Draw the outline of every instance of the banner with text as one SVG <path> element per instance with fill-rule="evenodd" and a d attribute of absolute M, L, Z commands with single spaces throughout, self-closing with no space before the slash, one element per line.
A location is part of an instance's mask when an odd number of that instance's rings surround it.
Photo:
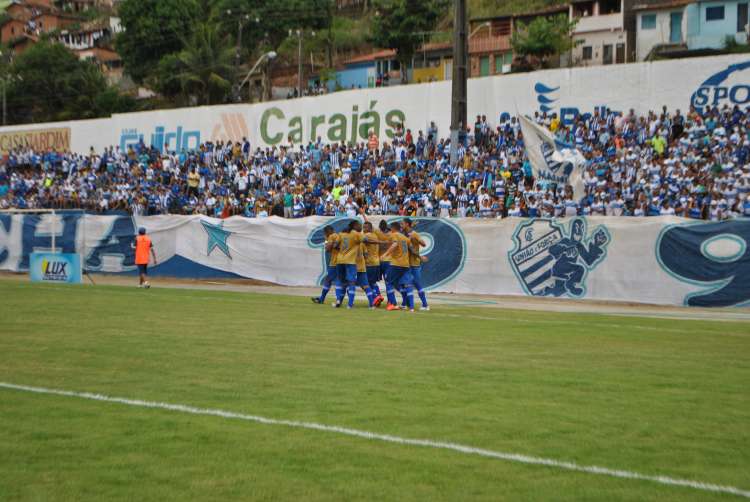
<path fill-rule="evenodd" d="M 319 137 L 325 142 L 349 142 L 366 141 L 370 130 L 375 131 L 382 140 L 390 140 L 397 122 L 415 131 L 425 130 L 433 120 L 441 137 L 447 137 L 450 123 L 451 82 L 442 82 L 345 91 L 328 95 L 254 104 L 223 105 L 121 114 L 102 119 L 4 127 L 0 128 L 0 149 L 29 144 L 39 148 L 70 149 L 75 152 L 87 154 L 92 146 L 98 151 L 110 146 L 119 146 L 122 150 L 140 141 L 163 150 L 191 149 L 208 140 L 238 140 L 247 137 L 254 147 L 314 141 Z M 468 83 L 468 114 L 471 125 L 476 115 L 485 115 L 495 125 L 501 117 L 539 112 L 555 112 L 567 123 L 582 115 L 608 108 L 614 111 L 645 114 L 650 110 L 659 111 L 664 106 L 686 112 L 691 105 L 700 111 L 709 106 L 738 105 L 744 107 L 750 104 L 750 57 L 744 54 L 651 62 L 549 70 L 518 74 L 470 79 Z"/>
<path fill-rule="evenodd" d="M 499 220 L 417 218 L 416 229 L 428 243 L 423 253 L 429 258 L 422 271 L 423 284 L 430 291 L 501 295 L 525 295 L 699 306 L 736 306 L 750 303 L 750 219 L 721 222 L 695 222 L 673 217 L 639 218 L 580 217 L 560 220 L 511 218 Z M 319 283 L 325 271 L 323 226 L 330 224 L 338 231 L 344 229 L 350 220 L 316 217 L 292 220 L 280 218 L 252 219 L 237 217 L 221 220 L 198 216 L 156 216 L 152 217 L 97 216 L 72 213 L 60 215 L 0 214 L 0 270 L 29 271 L 31 253 L 81 253 L 84 269 L 94 272 L 135 273 L 133 244 L 137 228 L 145 226 L 153 241 L 159 262 L 149 273 L 180 278 L 250 278 L 288 286 L 312 286 Z M 51 229 L 56 228 L 56 250 L 51 249 Z"/>

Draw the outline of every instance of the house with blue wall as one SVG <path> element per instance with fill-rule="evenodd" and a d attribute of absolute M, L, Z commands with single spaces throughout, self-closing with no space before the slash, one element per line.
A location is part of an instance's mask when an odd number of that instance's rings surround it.
<path fill-rule="evenodd" d="M 659 2 L 648 2 L 636 5 L 632 8 L 636 15 L 636 49 L 638 61 L 648 60 L 658 55 L 667 55 L 671 52 L 685 54 L 689 51 L 700 51 L 708 49 L 719 50 L 725 48 L 728 37 L 740 44 L 746 44 L 748 40 L 748 4 L 750 0 L 721 0 L 703 1 L 681 0 L 666 0 Z"/>
<path fill-rule="evenodd" d="M 720 49 L 725 47 L 727 37 L 733 37 L 737 43 L 743 44 L 747 43 L 748 19 L 748 0 L 721 0 L 719 1 L 699 1 L 688 4 L 685 9 L 687 20 L 687 46 L 689 50 L 704 49 L 710 48 L 715 49 Z"/>

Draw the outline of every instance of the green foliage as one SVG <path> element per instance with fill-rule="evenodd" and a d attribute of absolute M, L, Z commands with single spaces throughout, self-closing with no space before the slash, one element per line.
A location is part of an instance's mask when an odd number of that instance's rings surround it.
<path fill-rule="evenodd" d="M 9 117 L 12 122 L 40 122 L 92 118 L 109 115 L 114 112 L 131 111 L 135 105 L 131 99 L 120 96 L 116 90 L 108 86 L 106 80 L 97 66 L 89 62 L 81 61 L 71 52 L 60 44 L 44 41 L 40 41 L 14 59 L 9 69 L 10 74 L 16 76 L 8 87 L 8 103 Z"/>
<path fill-rule="evenodd" d="M 558 5 L 563 5 L 567 2 L 563 0 L 468 0 L 468 9 L 470 18 L 498 16 L 503 15 L 533 12 L 542 9 Z"/>
<path fill-rule="evenodd" d="M 519 23 L 519 28 L 512 34 L 511 44 L 515 53 L 522 57 L 530 56 L 538 59 L 543 62 L 551 56 L 563 53 L 571 49 L 573 45 L 571 34 L 576 24 L 576 20 L 570 22 L 564 14 L 552 17 L 538 17 L 526 25 Z"/>
<path fill-rule="evenodd" d="M 730 36 L 725 37 L 724 44 L 724 50 L 728 52 L 733 54 L 740 53 L 746 53 L 750 52 L 750 44 L 740 44 L 733 35 L 728 35 Z"/>
<path fill-rule="evenodd" d="M 373 4 L 377 11 L 372 21 L 372 41 L 377 46 L 396 50 L 398 59 L 402 64 L 402 70 L 410 60 L 422 42 L 422 37 L 421 33 L 433 31 L 439 21 L 448 11 L 451 2 L 444 0 L 381 0 Z"/>
<path fill-rule="evenodd" d="M 195 20 L 206 16 L 206 12 L 201 10 L 197 0 L 124 0 L 119 6 L 119 14 L 124 31 L 116 37 L 116 49 L 122 58 L 127 72 L 136 82 L 141 83 L 148 77 L 164 56 L 183 50 L 183 40 L 190 35 Z"/>
<path fill-rule="evenodd" d="M 155 89 L 166 97 L 171 97 L 187 104 L 192 96 L 201 105 L 213 104 L 225 102 L 229 95 L 234 74 L 233 62 L 235 53 L 228 35 L 222 34 L 219 24 L 209 20 L 196 25 L 190 37 L 183 41 L 184 48 L 180 52 L 167 55 L 160 61 L 155 77 Z"/>
<path fill-rule="evenodd" d="M 433 312 L 410 314 L 367 310 L 362 297 L 352 312 L 314 305 L 306 298 L 259 293 L 135 287 L 135 277 L 96 278 L 97 287 L 29 283 L 25 277 L 0 278 L 3 326 L 0 341 L 0 381 L 218 409 L 281 419 L 323 423 L 406 437 L 459 443 L 489 449 L 748 488 L 750 401 L 750 324 L 694 318 L 741 316 L 742 309 L 729 314 L 681 311 L 682 319 L 658 319 L 658 309 L 633 309 L 650 317 L 618 316 L 555 312 L 539 302 L 535 311 L 459 305 L 480 299 L 434 294 Z M 647 482 L 557 469 L 409 445 L 399 445 L 330 433 L 80 399 L 0 389 L 0 483 L 3 501 L 49 500 L 72 501 L 432 501 L 742 501 L 739 497 Z M 133 287 L 103 286 L 116 280 Z"/>
<path fill-rule="evenodd" d="M 220 0 L 218 4 L 218 11 L 222 13 L 220 17 L 223 28 L 234 36 L 238 29 L 238 20 L 244 16 L 242 38 L 243 47 L 251 51 L 255 50 L 260 45 L 273 49 L 277 49 L 289 35 L 289 30 L 301 28 L 309 30 L 321 30 L 327 28 L 330 22 L 334 5 L 334 0 Z M 226 15 L 226 11 L 231 11 L 232 15 Z"/>

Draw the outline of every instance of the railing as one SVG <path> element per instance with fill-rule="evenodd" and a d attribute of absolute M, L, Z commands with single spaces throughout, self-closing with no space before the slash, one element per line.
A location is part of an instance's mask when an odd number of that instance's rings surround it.
<path fill-rule="evenodd" d="M 508 36 L 502 36 L 488 37 L 474 37 L 469 42 L 469 53 L 498 52 L 511 50 L 510 37 Z"/>

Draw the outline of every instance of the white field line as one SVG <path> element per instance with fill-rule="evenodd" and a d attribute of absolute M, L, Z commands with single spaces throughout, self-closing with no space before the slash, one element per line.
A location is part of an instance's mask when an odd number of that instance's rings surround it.
<path fill-rule="evenodd" d="M 525 464 L 546 466 L 553 468 L 626 479 L 647 481 L 672 486 L 676 486 L 711 492 L 731 494 L 750 499 L 750 491 L 730 486 L 725 486 L 693 480 L 682 479 L 659 475 L 649 475 L 628 471 L 596 466 L 580 465 L 576 463 L 512 453 L 500 452 L 447 442 L 422 439 L 412 439 L 354 429 L 315 423 L 275 419 L 215 409 L 200 408 L 186 405 L 146 401 L 85 392 L 68 391 L 0 382 L 0 388 L 42 394 L 64 396 L 145 408 L 159 409 L 177 412 L 249 421 L 269 425 L 276 425 L 334 433 L 349 436 L 404 445 L 434 448 Z"/>

